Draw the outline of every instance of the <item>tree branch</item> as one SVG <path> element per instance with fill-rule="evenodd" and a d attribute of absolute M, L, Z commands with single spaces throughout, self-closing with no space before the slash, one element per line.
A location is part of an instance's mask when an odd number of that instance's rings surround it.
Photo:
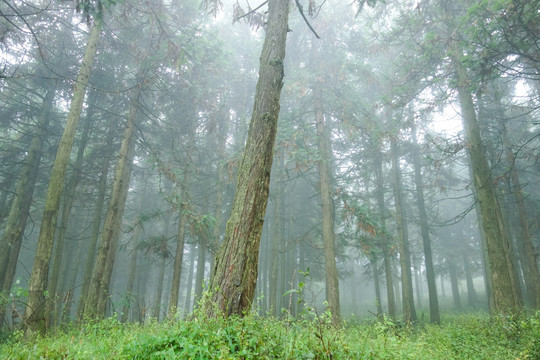
<path fill-rule="evenodd" d="M 297 4 L 298 9 L 304 20 L 309 28 L 313 33 L 317 39 L 320 39 L 320 37 L 313 28 L 307 19 L 303 11 L 303 7 L 299 2 L 299 0 L 295 0 L 296 6 Z"/>

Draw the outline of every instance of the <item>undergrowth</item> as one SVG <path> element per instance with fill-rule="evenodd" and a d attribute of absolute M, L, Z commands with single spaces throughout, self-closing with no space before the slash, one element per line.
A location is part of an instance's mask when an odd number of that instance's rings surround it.
<path fill-rule="evenodd" d="M 494 318 L 482 314 L 445 316 L 442 325 L 419 324 L 409 327 L 384 319 L 380 321 L 370 321 L 348 320 L 341 328 L 333 327 L 328 319 L 308 317 L 277 319 L 250 315 L 243 318 L 213 318 L 195 317 L 190 320 L 160 323 L 153 321 L 146 324 L 122 324 L 115 317 L 99 321 L 90 321 L 49 335 L 24 338 L 21 332 L 11 333 L 0 345 L 0 359 L 7 359 L 431 359 L 502 359 L 540 360 L 540 312 L 532 316 L 520 319 Z"/>

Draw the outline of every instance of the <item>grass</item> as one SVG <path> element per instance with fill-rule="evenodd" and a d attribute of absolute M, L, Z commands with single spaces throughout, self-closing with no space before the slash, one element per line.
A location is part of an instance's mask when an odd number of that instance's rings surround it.
<path fill-rule="evenodd" d="M 510 359 L 531 360 L 540 359 L 540 312 L 532 316 L 520 319 L 492 318 L 482 314 L 468 315 L 449 315 L 443 318 L 443 325 L 418 324 L 414 327 L 407 327 L 387 321 L 360 321 L 351 319 L 340 328 L 332 327 L 325 317 L 313 319 L 302 318 L 282 320 L 251 315 L 243 318 L 194 319 L 185 321 L 139 324 L 122 324 L 115 317 L 99 321 L 90 321 L 49 335 L 24 338 L 21 332 L 14 332 L 0 342 L 0 359 L 427 359 L 473 359 L 506 360 Z"/>

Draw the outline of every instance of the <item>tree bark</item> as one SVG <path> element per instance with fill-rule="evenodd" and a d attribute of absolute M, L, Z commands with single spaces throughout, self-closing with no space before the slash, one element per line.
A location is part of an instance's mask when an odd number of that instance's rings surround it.
<path fill-rule="evenodd" d="M 106 191 L 109 168 L 111 158 L 108 156 L 103 156 L 100 172 L 100 176 L 98 182 L 98 191 L 92 224 L 90 239 L 88 246 L 88 251 L 85 264 L 80 297 L 77 310 L 77 317 L 82 320 L 84 313 L 84 304 L 87 297 L 92 275 L 96 254 L 102 217 Z M 113 125 L 113 121 L 109 122 L 108 134 L 105 147 L 103 148 L 110 150 L 112 153 L 112 145 L 114 136 Z"/>
<path fill-rule="evenodd" d="M 56 90 L 56 83 L 47 92 L 43 101 L 43 107 L 37 124 L 39 129 L 31 141 L 25 161 L 23 170 L 17 184 L 15 195 L 10 208 L 6 225 L 0 241 L 0 289 L 3 293 L 8 294 L 12 286 L 25 228 L 29 213 L 42 155 L 42 149 L 47 127 L 49 122 L 49 114 L 53 104 L 53 101 Z M 3 319 L 5 310 L 2 304 L 0 307 L 0 321 Z"/>
<path fill-rule="evenodd" d="M 461 311 L 462 309 L 459 290 L 457 274 L 457 270 L 455 264 L 451 261 L 449 261 L 448 265 L 452 294 L 455 308 Z"/>
<path fill-rule="evenodd" d="M 401 183 L 401 172 L 399 162 L 399 155 L 397 145 L 397 140 L 394 136 L 391 140 L 392 166 L 396 212 L 396 218 L 398 234 L 398 244 L 400 257 L 402 292 L 402 296 L 403 314 L 405 322 L 409 323 L 417 321 L 417 317 L 414 302 L 412 280 L 410 256 L 408 240 L 408 231 L 407 222 L 403 206 Z"/>
<path fill-rule="evenodd" d="M 74 202 L 76 189 L 81 177 L 81 171 L 84 153 L 86 148 L 91 121 L 89 114 L 83 127 L 81 139 L 77 153 L 75 162 L 73 166 L 73 172 L 64 192 L 64 202 L 62 210 L 60 225 L 57 228 L 57 233 L 53 261 L 48 289 L 49 296 L 51 296 L 52 306 L 50 313 L 53 316 L 58 313 L 59 300 L 60 294 L 58 290 L 58 286 L 60 273 L 60 269 L 64 251 L 66 234 L 69 219 Z M 93 103 L 90 103 L 88 114 L 93 113 Z M 53 318 L 48 321 L 53 326 L 57 326 L 52 322 Z"/>
<path fill-rule="evenodd" d="M 421 165 L 417 138 L 416 133 L 416 127 L 413 121 L 412 130 L 412 138 L 414 147 L 413 154 L 413 160 L 415 175 L 416 197 L 417 206 L 419 211 L 419 216 L 421 231 L 423 247 L 429 298 L 430 322 L 433 323 L 440 324 L 440 314 L 436 288 L 433 260 L 431 245 L 431 241 L 425 204 L 423 190 L 424 186 L 421 171 Z"/>
<path fill-rule="evenodd" d="M 279 101 L 281 89 L 283 84 L 285 48 L 288 25 L 289 0 L 268 0 L 268 17 L 265 40 L 260 60 L 259 78 L 255 95 L 255 102 L 246 145 L 242 161 L 240 165 L 236 192 L 230 217 L 226 228 L 225 237 L 216 260 L 210 287 L 213 302 L 217 305 L 217 310 L 228 316 L 234 314 L 241 315 L 250 309 L 254 296 L 257 278 L 259 248 L 264 217 L 268 200 L 269 185 L 274 145 L 280 106 Z M 216 315 L 212 305 L 207 308 L 210 315 Z"/>
<path fill-rule="evenodd" d="M 486 243 L 488 255 L 488 261 L 491 271 L 494 306 L 494 311 L 498 313 L 511 314 L 520 312 L 522 307 L 520 303 L 516 285 L 512 275 L 513 269 L 510 250 L 510 243 L 505 230 L 501 209 L 496 197 L 491 175 L 491 170 L 487 160 L 483 143 L 481 137 L 474 105 L 470 89 L 470 80 L 463 62 L 463 52 L 456 39 L 450 38 L 450 54 L 457 82 L 457 88 L 468 151 L 470 155 L 474 186 L 479 204 L 483 227 L 486 235 Z M 452 23 L 454 15 L 451 2 L 444 2 L 444 8 Z"/>
<path fill-rule="evenodd" d="M 318 138 L 318 148 L 320 156 L 318 163 L 319 182 L 322 204 L 322 229 L 323 243 L 325 258 L 326 282 L 326 298 L 332 318 L 332 322 L 336 324 L 340 322 L 339 283 L 336 261 L 334 219 L 334 207 L 333 200 L 331 196 L 331 180 L 330 165 L 332 157 L 329 139 L 325 129 L 322 91 L 320 88 L 320 84 L 316 84 L 313 89 L 314 95 L 316 130 Z"/>
<path fill-rule="evenodd" d="M 45 205 L 35 258 L 28 289 L 29 294 L 25 312 L 26 331 L 29 335 L 34 332 L 44 332 L 47 328 L 45 310 L 45 300 L 50 260 L 52 252 L 56 223 L 65 175 L 81 111 L 92 66 L 96 52 L 102 25 L 101 20 L 96 20 L 90 31 L 87 46 L 79 73 L 74 86 L 74 93 L 64 132 L 61 139 L 51 174 Z"/>
<path fill-rule="evenodd" d="M 108 295 L 109 285 L 115 258 L 117 245 L 120 233 L 123 214 L 128 191 L 135 147 L 134 134 L 137 121 L 138 103 L 141 91 L 141 76 L 136 76 L 138 84 L 133 90 L 126 127 L 124 131 L 115 172 L 113 187 L 101 236 L 95 264 L 93 270 L 87 298 L 85 301 L 84 311 L 85 315 L 91 318 L 104 316 Z"/>
<path fill-rule="evenodd" d="M 388 307 L 388 313 L 391 319 L 395 319 L 396 314 L 395 309 L 396 307 L 394 290 L 392 269 L 389 240 L 386 234 L 386 216 L 385 214 L 386 210 L 384 198 L 384 182 L 382 160 L 382 154 L 380 150 L 380 145 L 378 145 L 374 159 L 374 163 L 377 185 L 376 195 L 377 201 L 377 210 L 379 214 L 379 220 L 381 228 L 381 232 L 379 235 L 380 246 L 381 246 L 383 256 L 385 273 Z"/>

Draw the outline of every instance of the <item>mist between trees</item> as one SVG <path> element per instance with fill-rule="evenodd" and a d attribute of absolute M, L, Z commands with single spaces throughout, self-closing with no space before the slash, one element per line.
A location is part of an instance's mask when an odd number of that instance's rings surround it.
<path fill-rule="evenodd" d="M 242 315 L 254 311 L 266 316 L 299 315 L 311 307 L 320 313 L 328 310 L 335 325 L 352 316 L 388 318 L 414 324 L 421 317 L 438 324 L 444 311 L 482 311 L 513 316 L 540 307 L 540 278 L 538 264 L 540 234 L 540 41 L 539 1 L 308 1 L 270 0 L 265 4 L 211 0 L 81 0 L 76 2 L 3 0 L 0 4 L 0 310 L 3 329 L 45 332 L 70 322 L 116 315 L 124 322 L 186 318 L 199 306 L 207 315 Z"/>

